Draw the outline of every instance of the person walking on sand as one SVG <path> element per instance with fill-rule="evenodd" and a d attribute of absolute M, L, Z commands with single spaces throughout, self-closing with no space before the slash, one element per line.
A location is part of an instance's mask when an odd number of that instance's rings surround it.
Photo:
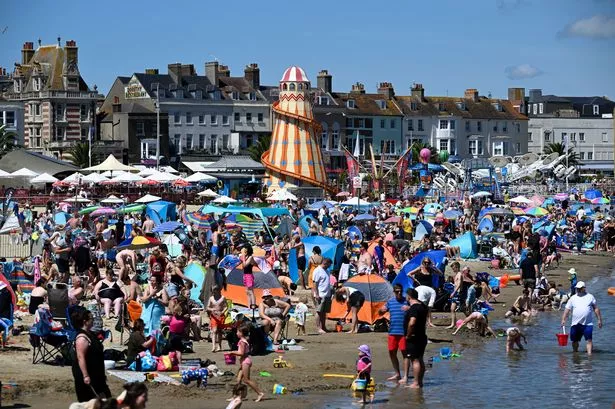
<path fill-rule="evenodd" d="M 330 312 L 332 296 L 331 291 L 331 283 L 329 274 L 327 271 L 332 264 L 332 260 L 326 257 L 319 266 L 315 268 L 312 279 L 314 284 L 312 287 L 313 296 L 316 304 L 317 318 L 316 324 L 317 324 L 318 333 L 322 334 L 326 333 L 326 315 Z"/>
<path fill-rule="evenodd" d="M 593 295 L 587 292 L 583 280 L 576 283 L 576 294 L 572 295 L 566 305 L 561 321 L 562 328 L 565 325 L 569 315 L 571 315 L 572 319 L 569 336 L 573 347 L 574 353 L 578 351 L 579 342 L 583 336 L 586 341 L 587 354 L 592 354 L 593 346 L 592 336 L 593 332 L 593 314 L 595 314 L 598 320 L 598 328 L 602 328 L 602 320 L 601 313 L 597 305 L 596 300 Z"/>
<path fill-rule="evenodd" d="M 407 380 L 408 363 L 405 354 L 406 347 L 404 325 L 406 310 L 409 306 L 403 294 L 403 287 L 399 284 L 395 284 L 393 288 L 394 293 L 394 297 L 388 300 L 385 306 L 380 309 L 378 313 L 383 314 L 389 311 L 390 319 L 388 338 L 388 349 L 390 358 L 395 374 L 387 380 L 393 381 L 397 381 L 401 384 L 405 384 Z M 400 371 L 400 365 L 397 355 L 399 349 L 404 357 L 404 373 L 402 378 Z"/>
<path fill-rule="evenodd" d="M 414 379 L 413 383 L 407 387 L 414 388 L 422 388 L 425 370 L 425 366 L 423 357 L 427 342 L 426 328 L 428 313 L 428 308 L 418 298 L 418 292 L 414 289 L 408 289 L 407 294 L 407 299 L 410 306 L 405 317 L 406 339 L 406 357 L 412 364 Z M 406 372 L 410 371 L 408 366 Z"/>

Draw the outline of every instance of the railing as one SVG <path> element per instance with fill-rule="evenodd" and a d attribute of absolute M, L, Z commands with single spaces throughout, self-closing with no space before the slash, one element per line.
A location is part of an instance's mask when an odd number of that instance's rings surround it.
<path fill-rule="evenodd" d="M 32 248 L 30 240 L 22 241 L 22 237 L 21 233 L 14 233 L 12 234 L 6 234 L 0 235 L 0 256 L 9 260 L 16 258 L 21 258 L 30 257 Z"/>

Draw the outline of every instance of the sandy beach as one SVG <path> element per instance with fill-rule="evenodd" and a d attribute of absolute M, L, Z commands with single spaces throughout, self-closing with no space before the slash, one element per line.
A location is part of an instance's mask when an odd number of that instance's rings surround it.
<path fill-rule="evenodd" d="M 386 333 L 365 333 L 359 334 L 331 333 L 324 335 L 311 335 L 316 333 L 314 319 L 308 321 L 308 336 L 298 338 L 299 345 L 304 346 L 305 350 L 285 352 L 284 357 L 290 364 L 290 368 L 274 369 L 272 363 L 278 353 L 254 357 L 253 377 L 267 393 L 266 399 L 260 403 L 251 402 L 255 395 L 251 390 L 248 399 L 243 406 L 247 408 L 270 408 L 282 405 L 288 405 L 293 408 L 314 407 L 314 395 L 333 390 L 340 394 L 350 394 L 349 387 L 351 380 L 343 378 L 325 378 L 322 374 L 354 374 L 357 346 L 364 343 L 369 344 L 373 350 L 374 371 L 390 371 Z M 18 387 L 3 390 L 3 407 L 13 408 L 30 407 L 36 408 L 65 409 L 75 400 L 73 381 L 70 368 L 40 364 L 31 365 L 32 352 L 26 335 L 12 337 L 9 349 L 1 352 L 3 384 L 16 383 Z M 150 391 L 148 408 L 158 409 L 171 407 L 194 408 L 224 408 L 234 378 L 230 377 L 211 378 L 207 389 L 198 389 L 195 384 L 180 386 L 149 383 Z M 587 280 L 594 276 L 606 274 L 614 267 L 615 260 L 611 255 L 590 253 L 579 257 L 566 252 L 560 266 L 547 271 L 548 278 L 568 288 L 568 269 L 575 266 L 580 280 Z M 428 328 L 428 335 L 432 342 L 428 345 L 426 357 L 433 355 L 441 346 L 452 346 L 455 351 L 472 347 L 483 342 L 502 342 L 491 338 L 482 338 L 472 331 L 465 329 L 455 336 L 451 335 L 452 330 L 444 329 L 451 321 L 448 313 L 434 312 L 433 317 L 437 328 Z M 521 291 L 521 287 L 513 283 L 501 291 L 495 310 L 490 315 L 490 324 L 496 329 L 505 327 L 504 314 Z M 236 367 L 227 366 L 221 353 L 214 354 L 210 353 L 211 345 L 207 342 L 195 343 L 195 354 L 186 354 L 186 358 L 210 359 L 217 362 L 220 369 L 234 371 Z M 462 265 L 469 265 L 473 273 L 485 271 L 497 276 L 504 274 L 505 270 L 496 271 L 488 268 L 488 263 L 479 261 L 464 261 Z M 110 375 L 109 384 L 112 392 L 117 395 L 122 391 L 122 381 Z M 290 392 L 285 395 L 272 395 L 271 390 L 275 383 L 284 385 Z M 106 343 L 106 347 L 120 348 L 117 333 L 112 344 Z M 262 377 L 258 375 L 260 371 L 268 371 L 272 377 Z M 383 379 L 377 379 L 379 389 L 384 388 Z M 334 323 L 329 321 L 329 330 L 333 330 Z M 559 314 L 559 312 L 544 312 L 543 314 Z M 288 336 L 294 336 L 294 326 Z"/>

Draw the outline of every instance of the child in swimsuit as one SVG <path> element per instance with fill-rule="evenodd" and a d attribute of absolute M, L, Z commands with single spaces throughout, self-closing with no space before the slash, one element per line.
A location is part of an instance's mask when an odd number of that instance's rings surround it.
<path fill-rule="evenodd" d="M 358 347 L 359 353 L 359 358 L 357 361 L 357 378 L 365 380 L 366 386 L 362 393 L 362 399 L 358 402 L 363 404 L 367 403 L 368 386 L 370 382 L 371 376 L 372 363 L 371 356 L 371 348 L 367 345 L 364 344 Z M 374 396 L 371 396 L 372 401 Z"/>
<path fill-rule="evenodd" d="M 250 379 L 250 372 L 252 364 L 250 356 L 250 345 L 248 339 L 250 331 L 250 324 L 241 324 L 237 330 L 237 335 L 239 338 L 238 347 L 238 351 L 232 351 L 229 353 L 239 357 L 240 370 L 238 371 L 237 382 L 239 383 L 243 382 L 255 391 L 258 396 L 255 402 L 259 402 L 264 398 L 264 393 L 259 388 L 255 381 Z"/>
<path fill-rule="evenodd" d="M 527 340 L 525 336 L 518 327 L 511 327 L 506 330 L 507 338 L 506 352 L 508 353 L 514 349 L 515 343 L 520 351 L 524 349 L 521 343 L 521 338 L 523 338 L 525 344 L 527 344 Z"/>

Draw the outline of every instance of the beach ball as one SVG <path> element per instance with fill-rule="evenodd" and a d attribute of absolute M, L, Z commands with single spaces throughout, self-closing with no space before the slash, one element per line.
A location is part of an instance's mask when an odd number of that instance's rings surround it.
<path fill-rule="evenodd" d="M 446 150 L 441 150 L 438 155 L 441 162 L 446 162 L 449 158 L 449 152 Z"/>
<path fill-rule="evenodd" d="M 420 159 L 422 163 L 428 163 L 431 155 L 431 153 L 430 149 L 426 148 L 422 148 L 419 154 Z"/>

